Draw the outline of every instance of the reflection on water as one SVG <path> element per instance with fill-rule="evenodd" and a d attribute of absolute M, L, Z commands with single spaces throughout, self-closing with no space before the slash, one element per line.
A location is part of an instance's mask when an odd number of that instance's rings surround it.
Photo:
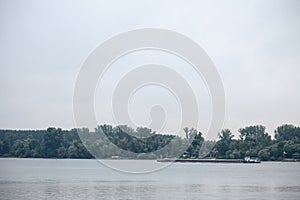
<path fill-rule="evenodd" d="M 142 175 L 132 175 L 119 173 L 106 168 L 91 160 L 56 160 L 34 159 L 0 159 L 0 199 L 53 199 L 57 200 L 64 199 L 299 199 L 300 193 L 300 163 L 263 163 L 259 165 L 229 164 L 211 164 L 207 163 L 187 164 L 175 164 L 164 170 L 155 173 Z M 154 161 L 126 161 L 135 164 L 140 164 L 140 162 L 160 165 Z"/>
<path fill-rule="evenodd" d="M 266 192 L 270 189 L 268 187 L 264 186 L 258 186 L 260 185 L 256 186 L 250 185 L 246 185 L 241 187 L 240 186 L 240 190 L 243 192 L 245 192 L 254 193 L 252 192 L 257 193 L 261 193 Z"/>
<path fill-rule="evenodd" d="M 300 192 L 300 186 L 286 186 L 288 187 L 282 186 L 284 187 L 275 187 L 275 190 L 282 192 Z"/>

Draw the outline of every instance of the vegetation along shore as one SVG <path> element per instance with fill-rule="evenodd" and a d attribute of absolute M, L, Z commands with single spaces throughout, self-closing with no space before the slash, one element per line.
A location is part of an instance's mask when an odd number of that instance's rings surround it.
<path fill-rule="evenodd" d="M 99 126 L 92 132 L 85 128 L 81 129 L 64 130 L 51 127 L 46 130 L 0 130 L 0 157 L 39 158 L 91 158 L 95 157 L 87 149 L 97 152 L 96 157 L 101 159 L 110 158 L 143 159 L 171 158 L 178 157 L 182 159 L 195 159 L 205 157 L 221 159 L 242 159 L 247 156 L 254 156 L 258 157 L 263 161 L 297 161 L 300 156 L 300 127 L 289 124 L 285 124 L 276 128 L 273 139 L 266 131 L 265 127 L 261 125 L 247 126 L 238 130 L 238 134 L 235 138 L 230 129 L 224 129 L 218 134 L 219 138 L 217 141 L 213 141 L 205 140 L 201 132 L 192 128 L 184 128 L 185 138 L 166 134 L 158 134 L 150 129 L 139 126 L 136 130 L 125 125 L 117 126 L 103 125 Z M 86 137 L 90 140 L 81 140 L 80 137 Z M 185 152 L 179 155 L 178 152 Z"/>

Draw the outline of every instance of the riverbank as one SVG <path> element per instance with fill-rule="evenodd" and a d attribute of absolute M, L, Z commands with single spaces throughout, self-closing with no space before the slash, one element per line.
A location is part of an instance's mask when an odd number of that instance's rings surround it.
<path fill-rule="evenodd" d="M 28 157 L 24 158 L 16 157 L 0 157 L 0 159 L 48 159 L 67 160 L 94 160 L 92 159 L 99 160 L 129 160 L 127 161 L 134 160 L 151 160 L 161 162 L 202 162 L 229 163 L 239 163 L 243 162 L 243 159 L 198 159 L 178 159 L 174 158 L 162 159 L 155 159 L 157 158 L 152 159 L 148 159 L 140 158 L 141 159 L 133 158 L 122 158 L 124 157 L 116 158 L 53 158 L 33 157 Z M 261 161 L 264 162 L 300 162 L 300 159 L 286 159 L 282 160 L 273 160 Z"/>

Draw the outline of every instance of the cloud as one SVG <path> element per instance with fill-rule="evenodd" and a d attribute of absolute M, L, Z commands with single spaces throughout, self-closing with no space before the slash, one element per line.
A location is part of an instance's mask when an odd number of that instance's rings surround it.
<path fill-rule="evenodd" d="M 29 1 L 16 3 L 9 1 L 1 1 L 0 10 L 0 24 L 1 28 L 0 37 L 0 90 L 1 94 L 0 115 L 0 128 L 44 128 L 51 125 L 69 128 L 75 126 L 72 115 L 72 96 L 74 84 L 81 65 L 92 50 L 98 45 L 112 36 L 125 31 L 145 27 L 153 27 L 170 29 L 184 34 L 191 38 L 201 45 L 216 64 L 224 84 L 226 95 L 226 116 L 224 127 L 236 129 L 245 125 L 256 123 L 262 123 L 268 126 L 271 133 L 277 125 L 286 122 L 300 124 L 299 118 L 300 108 L 299 76 L 300 54 L 299 1 L 252 1 L 248 2 L 232 1 L 191 1 L 187 2 L 177 1 L 161 1 L 142 2 L 134 0 L 130 1 L 110 1 L 105 2 L 93 1 L 85 4 L 81 1 L 62 1 L 58 7 L 54 2 Z"/>

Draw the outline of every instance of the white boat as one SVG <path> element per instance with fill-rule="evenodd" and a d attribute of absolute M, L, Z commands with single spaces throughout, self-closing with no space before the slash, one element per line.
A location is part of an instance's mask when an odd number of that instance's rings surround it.
<path fill-rule="evenodd" d="M 261 162 L 258 157 L 252 157 L 248 156 L 244 158 L 244 163 L 261 163 Z"/>

